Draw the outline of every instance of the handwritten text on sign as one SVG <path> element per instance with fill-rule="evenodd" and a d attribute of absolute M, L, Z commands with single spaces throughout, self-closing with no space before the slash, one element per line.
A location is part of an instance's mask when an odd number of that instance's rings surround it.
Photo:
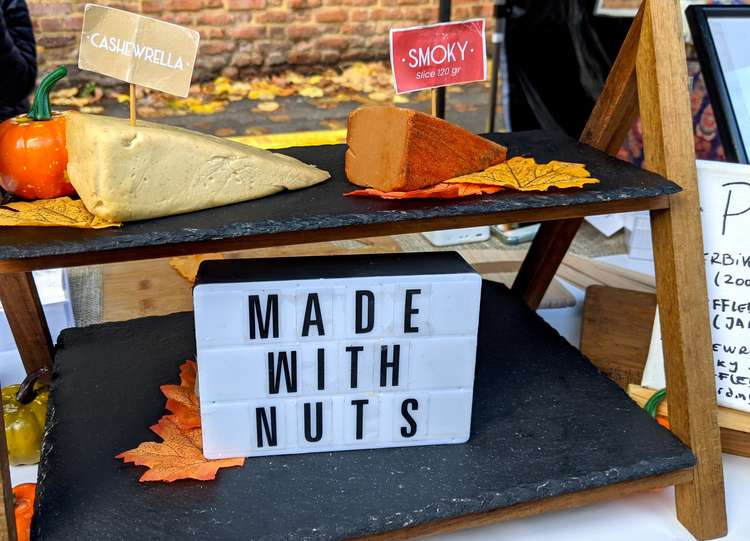
<path fill-rule="evenodd" d="M 194 291 L 200 396 L 205 455 L 210 458 L 283 454 L 443 443 L 460 443 L 469 439 L 480 287 L 479 276 L 473 273 L 449 275 L 372 277 L 249 283 L 225 283 L 199 284 Z"/>
<path fill-rule="evenodd" d="M 391 30 L 390 37 L 390 53 L 396 91 L 401 93 L 456 84 L 486 80 L 485 29 L 484 18 L 467 21 Z"/>
<path fill-rule="evenodd" d="M 750 246 L 747 241 L 750 228 L 750 166 L 699 161 L 698 165 L 706 271 L 708 284 L 708 297 L 718 401 L 720 405 L 750 412 Z"/>
<path fill-rule="evenodd" d="M 199 35 L 196 31 L 155 19 L 116 9 L 87 3 L 85 8 L 79 55 L 79 68 L 104 74 L 129 82 L 184 97 L 188 94 L 199 42 Z"/>

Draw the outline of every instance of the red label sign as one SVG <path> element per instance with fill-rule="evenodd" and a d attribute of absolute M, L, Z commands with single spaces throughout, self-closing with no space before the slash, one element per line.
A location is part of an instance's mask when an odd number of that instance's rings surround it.
<path fill-rule="evenodd" d="M 485 29 L 484 19 L 475 19 L 461 22 L 445 23 L 426 26 L 390 30 L 390 53 L 396 91 L 400 93 L 470 82 L 486 80 Z"/>

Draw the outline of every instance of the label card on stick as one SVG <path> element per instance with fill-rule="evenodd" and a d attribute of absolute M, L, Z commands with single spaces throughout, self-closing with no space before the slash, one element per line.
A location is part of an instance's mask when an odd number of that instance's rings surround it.
<path fill-rule="evenodd" d="M 457 84 L 484 81 L 487 76 L 485 30 L 484 18 L 472 20 L 390 30 L 390 56 L 396 92 L 403 93 Z"/>
<path fill-rule="evenodd" d="M 188 95 L 199 43 L 199 35 L 196 31 L 166 22 L 121 10 L 93 4 L 86 4 L 84 12 L 84 19 L 79 52 L 79 68 L 96 72 L 128 82 L 183 97 Z"/>

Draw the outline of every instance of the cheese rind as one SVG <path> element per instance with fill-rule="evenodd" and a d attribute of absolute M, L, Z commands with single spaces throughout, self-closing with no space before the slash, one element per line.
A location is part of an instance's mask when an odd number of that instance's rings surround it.
<path fill-rule="evenodd" d="M 375 188 L 384 192 L 399 191 L 410 191 L 431 186 L 452 178 L 480 171 L 504 161 L 508 155 L 506 148 L 441 119 L 412 110 L 393 107 L 369 106 L 356 109 L 349 116 L 347 140 L 349 147 L 346 153 L 346 176 L 353 184 Z"/>
<path fill-rule="evenodd" d="M 100 218 L 113 221 L 134 221 L 184 213 L 264 197 L 286 189 L 293 190 L 307 187 L 329 179 L 329 173 L 290 157 L 176 127 L 140 121 L 132 128 L 125 119 L 71 112 L 66 114 L 66 145 L 68 153 L 67 171 L 69 178 L 88 210 Z"/>

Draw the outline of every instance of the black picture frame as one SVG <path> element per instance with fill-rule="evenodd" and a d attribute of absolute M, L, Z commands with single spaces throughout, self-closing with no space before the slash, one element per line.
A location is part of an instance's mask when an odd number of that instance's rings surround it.
<path fill-rule="evenodd" d="M 748 29 L 750 33 L 750 6 L 708 6 L 690 5 L 685 12 L 689 26 L 717 123 L 717 127 L 724 149 L 727 161 L 745 164 L 750 163 L 749 158 L 750 141 L 744 142 L 714 40 L 709 23 L 710 18 L 748 18 Z"/>

